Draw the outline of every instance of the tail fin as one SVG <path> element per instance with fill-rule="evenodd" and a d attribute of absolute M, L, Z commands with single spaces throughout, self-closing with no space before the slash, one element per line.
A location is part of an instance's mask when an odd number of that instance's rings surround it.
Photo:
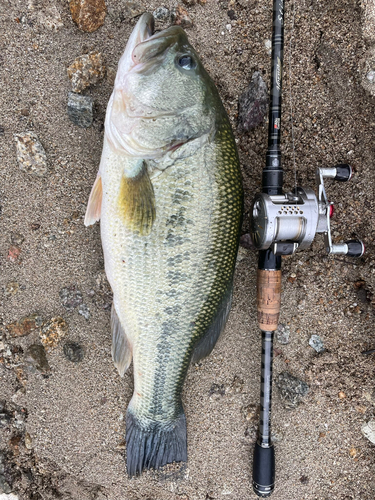
<path fill-rule="evenodd" d="M 176 462 L 187 462 L 187 443 L 186 420 L 185 415 L 183 411 L 177 419 L 169 423 L 148 420 L 143 422 L 139 419 L 128 408 L 126 419 L 127 466 L 127 470 L 129 477 L 139 475 L 143 470 L 152 468 L 157 469 L 169 463 Z"/>

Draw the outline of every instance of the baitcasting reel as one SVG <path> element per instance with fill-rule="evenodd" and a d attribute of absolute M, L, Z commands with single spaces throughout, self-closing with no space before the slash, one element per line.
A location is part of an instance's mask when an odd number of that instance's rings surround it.
<path fill-rule="evenodd" d="M 318 189 L 317 197 L 311 188 L 297 187 L 295 191 L 278 195 L 269 195 L 265 193 L 258 193 L 255 198 L 252 207 L 251 237 L 255 246 L 259 251 L 272 248 L 274 255 L 291 255 L 298 249 L 305 249 L 309 247 L 317 233 L 323 233 L 326 249 L 329 254 L 339 254 L 354 257 L 361 257 L 365 250 L 364 244 L 359 240 L 351 240 L 338 244 L 333 244 L 330 226 L 330 218 L 334 211 L 334 206 L 327 198 L 324 185 L 324 178 L 329 178 L 343 182 L 350 180 L 352 173 L 352 168 L 346 164 L 341 164 L 331 168 L 317 168 L 316 177 Z"/>

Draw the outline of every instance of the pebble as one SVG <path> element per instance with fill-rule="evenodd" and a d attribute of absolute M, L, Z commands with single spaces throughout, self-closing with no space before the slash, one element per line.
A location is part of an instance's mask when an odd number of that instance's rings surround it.
<path fill-rule="evenodd" d="M 72 362 L 77 363 L 82 361 L 84 356 L 84 351 L 83 347 L 79 344 L 75 342 L 67 342 L 63 347 L 63 351 L 65 356 L 68 360 Z"/>
<path fill-rule="evenodd" d="M 128 18 L 134 18 L 141 15 L 141 14 L 145 12 L 145 8 L 142 7 L 139 3 L 135 2 L 127 1 L 129 2 L 125 2 L 124 7 L 125 12 Z"/>
<path fill-rule="evenodd" d="M 106 7 L 105 0 L 69 0 L 69 5 L 73 21 L 75 22 L 82 31 L 91 33 L 95 31 L 104 24 L 106 13 Z"/>
<path fill-rule="evenodd" d="M 362 433 L 371 443 L 375 444 L 375 419 L 371 420 L 367 423 L 363 424 L 361 428 Z"/>
<path fill-rule="evenodd" d="M 282 324 L 279 324 L 277 329 L 276 332 L 276 336 L 277 340 L 280 344 L 285 345 L 289 344 L 290 334 L 290 327 L 286 325 Z"/>
<path fill-rule="evenodd" d="M 11 338 L 18 337 L 22 337 L 28 335 L 34 331 L 38 328 L 42 326 L 44 320 L 36 313 L 32 314 L 32 315 L 25 317 L 18 321 L 6 325 L 6 328 Z"/>
<path fill-rule="evenodd" d="M 5 296 L 9 297 L 16 294 L 19 290 L 20 288 L 18 283 L 16 282 L 9 282 L 6 284 L 5 291 Z"/>
<path fill-rule="evenodd" d="M 25 353 L 24 359 L 25 363 L 35 368 L 42 373 L 46 373 L 50 371 L 50 367 L 47 360 L 45 348 L 39 344 L 33 344 L 28 347 Z"/>
<path fill-rule="evenodd" d="M 87 54 L 77 57 L 71 65 L 67 69 L 67 73 L 71 83 L 73 92 L 80 93 L 86 88 L 96 83 L 105 76 L 105 67 L 103 63 L 101 52 L 94 51 Z"/>
<path fill-rule="evenodd" d="M 19 497 L 16 495 L 12 493 L 8 494 L 7 495 L 5 491 L 3 494 L 0 494 L 0 500 L 19 500 Z M 1 485 L 0 483 L 0 487 L 1 489 Z"/>
<path fill-rule="evenodd" d="M 27 132 L 23 133 L 17 134 L 14 135 L 16 142 L 17 154 L 17 158 L 20 169 L 28 173 L 41 177 L 47 173 L 47 157 L 44 149 L 37 136 L 34 132 Z"/>
<path fill-rule="evenodd" d="M 268 55 L 271 55 L 272 53 L 272 41 L 268 39 L 264 41 L 264 45 L 266 49 Z"/>
<path fill-rule="evenodd" d="M 21 251 L 18 247 L 12 246 L 11 246 L 8 251 L 8 255 L 7 257 L 10 262 L 16 262 L 21 252 Z"/>
<path fill-rule="evenodd" d="M 240 237 L 240 246 L 241 246 L 246 249 L 251 250 L 249 249 L 254 250 L 255 248 L 252 241 L 251 237 L 249 233 L 246 233 Z"/>
<path fill-rule="evenodd" d="M 40 24 L 45 27 L 51 31 L 57 31 L 65 26 L 62 21 L 61 16 L 55 5 L 51 4 L 38 12 L 37 19 Z"/>
<path fill-rule="evenodd" d="M 33 448 L 32 438 L 28 432 L 26 432 L 25 435 L 25 447 L 30 450 L 31 449 Z"/>
<path fill-rule="evenodd" d="M 309 340 L 309 344 L 316 352 L 321 353 L 325 351 L 325 349 L 323 343 L 321 339 L 318 335 L 312 335 Z"/>
<path fill-rule="evenodd" d="M 367 80 L 371 83 L 375 83 L 375 71 L 372 70 L 368 72 L 366 76 Z"/>
<path fill-rule="evenodd" d="M 24 237 L 22 234 L 14 232 L 12 232 L 10 237 L 12 245 L 16 245 L 18 246 L 22 244 L 25 238 Z"/>
<path fill-rule="evenodd" d="M 71 311 L 78 306 L 83 303 L 82 293 L 77 289 L 75 285 L 70 286 L 62 288 L 59 293 L 62 305 L 69 311 Z"/>
<path fill-rule="evenodd" d="M 91 126 L 93 122 L 93 101 L 92 97 L 88 96 L 84 96 L 77 94 L 73 92 L 68 92 L 68 98 L 67 111 L 69 119 L 76 125 L 82 128 L 87 128 Z"/>
<path fill-rule="evenodd" d="M 159 21 L 165 22 L 169 20 L 170 14 L 170 13 L 169 9 L 163 6 L 159 7 L 153 12 L 153 14 L 154 18 Z"/>
<path fill-rule="evenodd" d="M 282 399 L 286 408 L 293 409 L 291 408 L 296 408 L 309 391 L 309 386 L 305 382 L 300 380 L 296 377 L 287 372 L 281 372 L 276 381 L 276 385 L 278 388 Z"/>
<path fill-rule="evenodd" d="M 263 123 L 265 117 L 268 109 L 268 94 L 267 87 L 259 72 L 255 71 L 248 88 L 239 98 L 239 110 L 238 115 L 239 129 L 243 132 L 247 132 Z"/>
<path fill-rule="evenodd" d="M 90 318 L 90 311 L 87 305 L 83 303 L 79 305 L 78 312 L 81 315 L 87 320 Z"/>
<path fill-rule="evenodd" d="M 182 6 L 178 5 L 177 7 L 172 8 L 171 13 L 171 18 L 172 24 L 181 26 L 183 28 L 189 28 L 193 26 L 193 22 L 189 16 L 187 11 Z"/>
<path fill-rule="evenodd" d="M 54 349 L 59 343 L 62 338 L 64 338 L 68 329 L 68 326 L 65 320 L 61 317 L 55 317 L 43 323 L 41 331 L 39 335 L 42 343 L 44 347 L 48 350 Z"/>

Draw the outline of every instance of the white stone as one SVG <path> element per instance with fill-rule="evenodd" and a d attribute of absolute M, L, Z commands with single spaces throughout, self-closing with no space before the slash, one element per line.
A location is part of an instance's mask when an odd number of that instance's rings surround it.
<path fill-rule="evenodd" d="M 367 423 L 363 424 L 362 428 L 361 429 L 362 433 L 371 443 L 375 444 L 375 420 L 371 420 Z"/>
<path fill-rule="evenodd" d="M 12 493 L 8 494 L 3 494 L 5 493 L 1 494 L 0 495 L 0 500 L 19 500 L 18 496 Z"/>

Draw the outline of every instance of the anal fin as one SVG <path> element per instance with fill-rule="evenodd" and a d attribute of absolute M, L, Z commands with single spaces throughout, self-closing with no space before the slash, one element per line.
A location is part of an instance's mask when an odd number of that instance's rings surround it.
<path fill-rule="evenodd" d="M 231 307 L 233 291 L 233 281 L 231 281 L 220 303 L 215 317 L 204 336 L 198 341 L 194 349 L 191 362 L 196 363 L 210 354 L 225 327 Z"/>
<path fill-rule="evenodd" d="M 112 358 L 117 369 L 121 377 L 123 377 L 131 362 L 132 358 L 132 351 L 131 346 L 128 340 L 125 332 L 120 322 L 113 303 L 112 303 L 111 316 L 112 346 Z"/>

